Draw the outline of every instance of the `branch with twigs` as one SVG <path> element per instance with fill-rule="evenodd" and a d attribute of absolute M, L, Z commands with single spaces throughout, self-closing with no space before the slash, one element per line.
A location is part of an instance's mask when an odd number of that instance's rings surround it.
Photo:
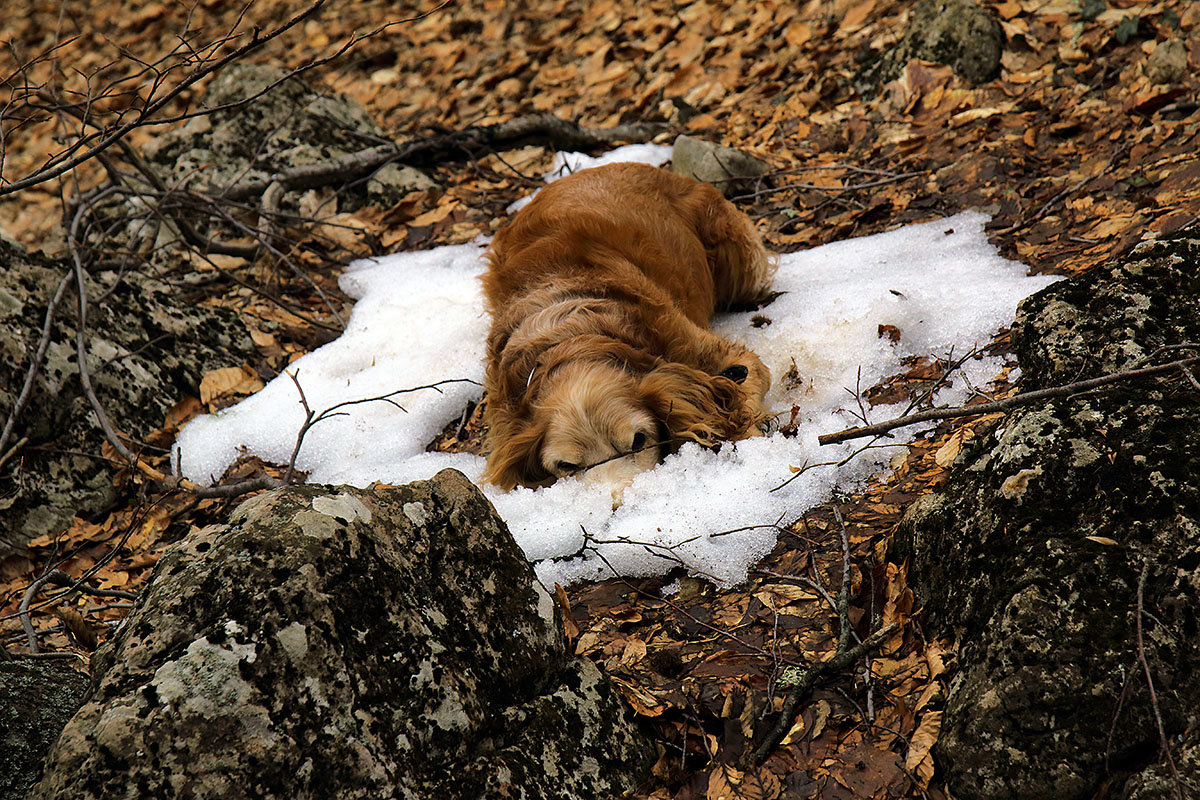
<path fill-rule="evenodd" d="M 315 0 L 309 6 L 291 18 L 264 33 L 256 28 L 250 35 L 248 41 L 219 57 L 214 55 L 234 38 L 232 34 L 202 49 L 194 67 L 179 82 L 157 97 L 153 94 L 162 86 L 163 72 L 157 72 L 149 96 L 142 101 L 141 107 L 132 119 L 88 133 L 83 133 L 63 151 L 53 156 L 39 168 L 25 177 L 0 184 L 0 198 L 62 176 L 90 160 L 122 140 L 135 130 L 150 124 L 161 124 L 170 120 L 156 120 L 156 115 L 177 99 L 183 92 L 203 79 L 235 61 L 243 58 L 317 14 L 328 0 Z M 59 109 L 36 106 L 31 99 L 25 98 L 30 109 L 45 112 Z M 96 98 L 85 98 L 84 108 L 92 107 Z M 34 92 L 34 97 L 41 93 L 40 89 Z"/>
<path fill-rule="evenodd" d="M 834 508 L 842 539 L 842 580 L 836 603 L 839 630 L 837 645 L 833 656 L 806 669 L 799 677 L 785 698 L 776 723 L 754 750 L 749 752 L 744 760 L 746 766 L 762 764 L 791 729 L 796 706 L 822 679 L 846 669 L 887 641 L 899 627 L 899 623 L 892 623 L 879 629 L 851 646 L 851 639 L 857 637 L 849 617 L 849 597 L 851 586 L 851 558 L 849 536 L 840 512 Z"/>
<path fill-rule="evenodd" d="M 295 471 L 295 464 L 307 433 L 314 425 L 331 418 L 348 414 L 340 409 L 356 405 L 374 402 L 385 402 L 406 413 L 406 409 L 393 399 L 398 396 L 429 389 L 442 393 L 442 386 L 459 383 L 467 383 L 479 386 L 478 382 L 471 379 L 463 378 L 447 379 L 420 386 L 396 390 L 377 396 L 340 402 L 319 412 L 314 412 L 309 405 L 306 396 L 298 378 L 299 369 L 286 373 L 297 389 L 302 407 L 305 413 L 305 419 L 297 434 L 296 442 L 289 459 L 283 483 L 291 484 Z"/>
<path fill-rule="evenodd" d="M 1200 356 L 1181 359 L 1164 364 L 1121 371 L 1064 385 L 1017 394 L 1005 399 L 966 406 L 939 408 L 910 414 L 884 422 L 852 428 L 818 437 L 818 442 L 822 445 L 835 444 L 855 439 L 886 434 L 895 429 L 923 422 L 933 421 L 1001 412 L 1049 399 L 1072 396 L 1110 385 L 1179 370 L 1192 378 L 1188 367 L 1200 361 Z"/>
<path fill-rule="evenodd" d="M 137 596 L 121 590 L 106 590 L 88 586 L 86 582 L 112 561 L 120 550 L 125 547 L 132 534 L 141 527 L 147 514 L 157 503 L 140 506 L 123 532 L 118 542 L 99 558 L 75 580 L 66 575 L 64 583 L 60 576 L 65 575 L 58 568 L 71 557 L 62 557 L 28 588 L 17 611 L 0 616 L 0 622 L 15 618 L 20 618 L 30 645 L 28 657 L 47 656 L 38 652 L 36 632 L 30 633 L 33 629 L 29 615 L 32 610 L 53 604 L 77 591 L 98 596 L 112 596 L 135 600 Z M 34 603 L 33 596 L 48 583 L 55 583 L 66 587 L 64 591 Z"/>
<path fill-rule="evenodd" d="M 27 638 L 29 653 L 35 655 L 39 653 L 39 647 L 36 630 L 33 626 L 30 617 L 30 606 L 33 596 L 46 584 L 68 588 L 68 592 L 59 595 L 60 598 L 72 592 L 78 592 L 98 597 L 114 597 L 134 601 L 138 596 L 133 593 L 121 590 L 92 587 L 80 580 L 73 580 L 70 576 L 58 569 L 52 569 L 33 582 L 27 589 L 19 606 L 18 613 Z"/>

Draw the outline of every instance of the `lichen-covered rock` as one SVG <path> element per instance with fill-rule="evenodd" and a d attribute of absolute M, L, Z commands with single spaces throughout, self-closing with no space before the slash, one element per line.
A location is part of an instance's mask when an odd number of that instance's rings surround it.
<path fill-rule="evenodd" d="M 909 61 L 919 59 L 951 66 L 958 75 L 974 84 L 990 81 L 998 75 L 1005 42 L 1002 26 L 991 12 L 972 0 L 922 0 L 913 10 L 909 26 L 901 40 L 867 62 L 854 77 L 854 85 L 861 94 L 873 94 L 886 83 L 900 76 Z"/>
<path fill-rule="evenodd" d="M 961 636 L 961 666 L 951 685 L 936 756 L 957 798 L 1089 798 L 1108 782 L 1111 797 L 1132 773 L 1130 788 L 1162 778 L 1161 759 L 1160 740 L 1139 655 L 1150 667 L 1166 733 L 1173 738 L 1196 725 L 1200 685 L 1200 394 L 1179 375 L 1123 385 L 1109 392 L 1034 406 L 1013 413 L 976 447 L 962 454 L 945 490 L 915 506 L 906 518 L 900 542 L 912 554 L 916 587 L 934 631 Z M 1023 303 L 1012 331 L 1027 390 L 1131 367 L 1164 346 L 1200 341 L 1200 305 L 1196 301 L 1196 277 L 1200 272 L 1200 239 L 1152 243 L 1082 279 L 1058 283 Z M 1136 612 L 1139 583 L 1144 595 L 1143 635 L 1139 653 Z"/>
<path fill-rule="evenodd" d="M 0 800 L 19 800 L 39 777 L 46 754 L 64 726 L 81 705 L 88 682 L 87 676 L 62 661 L 26 661 L 0 662 Z"/>
<path fill-rule="evenodd" d="M 308 486 L 271 491 L 239 506 L 228 523 L 189 535 L 160 561 L 145 598 L 94 660 L 94 687 L 89 701 L 65 729 L 33 798 L 127 798 L 181 795 L 193 798 L 584 798 L 617 797 L 637 783 L 654 758 L 653 749 L 625 717 L 612 689 L 589 662 L 569 656 L 554 602 L 536 582 L 531 568 L 486 499 L 461 474 L 447 469 L 430 481 L 371 490 Z"/>
<path fill-rule="evenodd" d="M 197 394 L 200 378 L 208 369 L 239 364 L 253 352 L 253 344 L 233 312 L 192 303 L 165 284 L 141 274 L 100 272 L 89 275 L 88 361 L 94 387 L 120 430 L 140 438 L 163 425 L 166 411 L 183 396 Z M 0 471 L 0 558 L 20 549 L 32 538 L 67 527 L 76 516 L 89 516 L 110 506 L 115 500 L 110 466 L 97 456 L 104 437 L 79 386 L 75 336 L 77 296 L 69 289 L 59 306 L 46 359 L 14 437 L 28 439 L 24 447 Z M 26 252 L 18 245 L 0 237 L 0 426 L 14 405 L 40 338 L 47 304 L 68 267 L 65 262 Z"/>
<path fill-rule="evenodd" d="M 237 182 L 266 179 L 289 168 L 317 164 L 388 141 L 386 134 L 359 103 L 346 95 L 325 91 L 299 77 L 287 77 L 286 71 L 266 66 L 235 63 L 219 73 L 204 96 L 204 105 L 215 110 L 151 141 L 143 148 L 149 163 L 160 172 L 165 183 L 182 186 L 198 179 L 214 190 Z M 434 187 L 432 180 L 413 167 L 385 166 L 371 174 L 370 180 L 342 193 L 339 201 L 345 211 L 368 200 L 382 205 L 393 202 L 406 192 Z M 282 208 L 295 212 L 296 195 L 285 198 Z"/>

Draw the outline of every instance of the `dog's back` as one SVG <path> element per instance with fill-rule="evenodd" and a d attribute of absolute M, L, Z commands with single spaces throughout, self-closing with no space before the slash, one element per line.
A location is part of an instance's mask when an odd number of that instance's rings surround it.
<path fill-rule="evenodd" d="M 772 276 L 772 265 L 748 219 L 711 186 L 649 165 L 623 163 L 585 170 L 550 184 L 495 237 L 490 254 L 491 268 L 484 280 L 485 292 L 493 314 L 506 307 L 511 300 L 552 279 L 583 277 L 604 282 L 603 270 L 619 270 L 621 264 L 632 264 L 670 296 L 677 308 L 696 324 L 706 326 L 714 310 L 756 301 L 766 295 Z"/>

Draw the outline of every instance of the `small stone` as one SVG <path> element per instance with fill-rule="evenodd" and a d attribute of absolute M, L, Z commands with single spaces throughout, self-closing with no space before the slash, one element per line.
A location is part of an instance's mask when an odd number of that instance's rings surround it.
<path fill-rule="evenodd" d="M 1147 58 L 1145 66 L 1145 72 L 1152 84 L 1173 84 L 1182 82 L 1188 73 L 1187 62 L 1187 50 L 1182 40 L 1178 39 L 1170 39 L 1159 43 Z"/>
<path fill-rule="evenodd" d="M 681 134 L 675 141 L 673 146 L 671 167 L 676 173 L 713 184 L 727 196 L 735 194 L 745 188 L 748 183 L 768 172 L 770 166 L 762 160 L 738 150 Z"/>
<path fill-rule="evenodd" d="M 410 193 L 420 191 L 428 191 L 438 188 L 438 184 L 423 172 L 413 167 L 389 163 L 376 171 L 369 179 L 367 185 L 368 200 L 373 204 L 385 208 L 390 207 Z"/>

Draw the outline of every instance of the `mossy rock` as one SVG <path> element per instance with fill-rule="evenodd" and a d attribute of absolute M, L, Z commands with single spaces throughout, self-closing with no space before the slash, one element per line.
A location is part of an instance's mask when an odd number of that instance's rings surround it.
<path fill-rule="evenodd" d="M 1121 385 L 1111 391 L 1033 406 L 1014 412 L 959 458 L 944 491 L 917 504 L 906 517 L 899 544 L 912 557 L 914 582 L 933 634 L 961 637 L 960 668 L 952 681 L 936 755 L 952 793 L 963 800 L 1011 798 L 1089 798 L 1107 784 L 1114 792 L 1161 759 L 1160 739 L 1139 658 L 1145 655 L 1168 737 L 1194 729 L 1200 701 L 1200 551 L 1200 401 L 1190 382 L 1179 375 Z M 1200 263 L 1200 240 L 1184 238 L 1146 245 L 1086 277 L 1053 285 L 1022 303 L 1012 333 L 1026 389 L 1036 389 L 1134 366 L 1166 346 L 1200 341 L 1200 306 L 1195 302 Z M 1143 639 L 1139 655 L 1136 610 L 1139 586 L 1144 596 Z"/>

